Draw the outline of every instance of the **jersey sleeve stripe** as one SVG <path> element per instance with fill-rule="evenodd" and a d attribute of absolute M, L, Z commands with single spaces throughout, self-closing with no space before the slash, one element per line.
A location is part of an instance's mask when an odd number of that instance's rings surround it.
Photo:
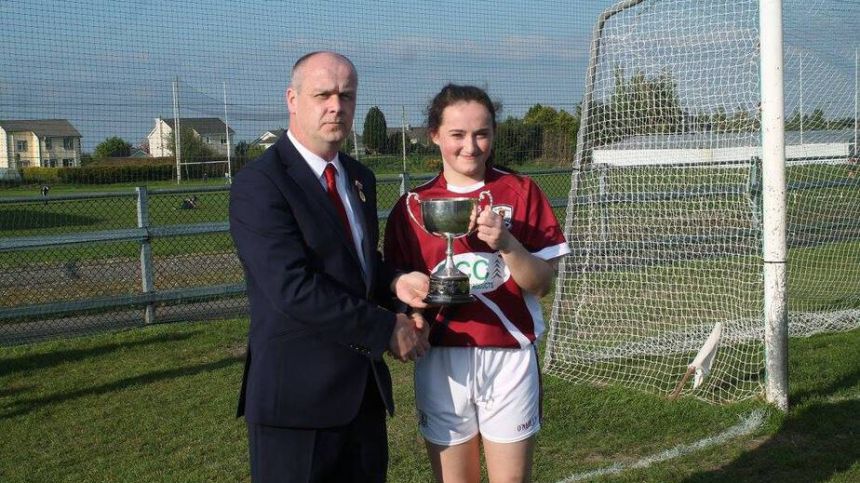
<path fill-rule="evenodd" d="M 572 253 L 567 243 L 562 243 L 557 245 L 551 246 L 544 248 L 537 252 L 533 253 L 533 255 L 541 259 L 545 260 L 549 260 Z"/>

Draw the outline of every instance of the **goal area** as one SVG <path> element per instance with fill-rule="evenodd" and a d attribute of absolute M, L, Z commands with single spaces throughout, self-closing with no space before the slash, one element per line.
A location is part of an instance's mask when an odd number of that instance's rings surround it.
<path fill-rule="evenodd" d="M 546 347 L 546 372 L 572 381 L 629 387 L 668 396 L 674 392 L 718 404 L 762 396 L 766 375 L 764 296 L 762 140 L 759 5 L 758 0 L 688 0 L 666 1 L 627 0 L 607 9 L 595 25 L 564 231 L 573 253 L 561 260 Z M 860 328 L 860 169 L 857 141 L 857 50 L 860 46 L 860 5 L 836 2 L 828 6 L 796 0 L 783 2 L 787 281 L 788 330 L 790 337 Z"/>

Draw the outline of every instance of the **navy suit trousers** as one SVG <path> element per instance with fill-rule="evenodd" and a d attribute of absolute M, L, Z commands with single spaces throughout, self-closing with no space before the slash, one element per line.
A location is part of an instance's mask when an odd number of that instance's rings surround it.
<path fill-rule="evenodd" d="M 253 424 L 247 424 L 252 481 L 259 483 L 279 482 L 288 483 L 315 483 L 332 482 L 381 483 L 385 481 L 388 461 L 387 437 L 385 419 L 387 413 L 371 374 L 367 382 L 358 416 L 347 425 L 321 429 L 305 429 L 285 428 Z"/>

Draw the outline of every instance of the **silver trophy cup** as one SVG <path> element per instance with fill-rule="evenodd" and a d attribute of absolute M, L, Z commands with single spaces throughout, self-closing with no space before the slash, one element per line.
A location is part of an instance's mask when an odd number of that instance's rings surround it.
<path fill-rule="evenodd" d="M 411 192 L 407 195 L 406 207 L 410 217 L 421 229 L 435 236 L 446 239 L 447 244 L 445 263 L 430 275 L 429 293 L 424 302 L 432 306 L 465 304 L 473 301 L 475 297 L 470 294 L 469 277 L 455 266 L 453 259 L 453 240 L 468 235 L 474 230 L 471 224 L 473 213 L 478 214 L 476 209 L 485 197 L 489 203 L 488 207 L 492 207 L 492 197 L 489 191 L 482 191 L 477 198 L 437 198 L 421 200 L 417 193 Z M 414 198 L 420 207 L 423 223 L 414 216 L 409 201 Z"/>

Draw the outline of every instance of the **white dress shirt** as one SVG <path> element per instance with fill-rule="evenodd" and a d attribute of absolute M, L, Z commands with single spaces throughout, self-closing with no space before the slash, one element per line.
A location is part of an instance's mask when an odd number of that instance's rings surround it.
<path fill-rule="evenodd" d="M 364 236 L 363 228 L 355 214 L 353 197 L 348 195 L 352 187 L 348 185 L 348 175 L 339 160 L 339 154 L 336 153 L 333 159 L 328 161 L 311 152 L 294 137 L 288 129 L 287 135 L 316 176 L 323 189 L 327 191 L 327 186 L 323 172 L 329 162 L 337 169 L 336 183 L 338 194 L 342 201 L 347 215 L 352 233 L 353 243 L 358 254 L 363 271 L 367 275 L 367 262 L 362 247 Z"/>

